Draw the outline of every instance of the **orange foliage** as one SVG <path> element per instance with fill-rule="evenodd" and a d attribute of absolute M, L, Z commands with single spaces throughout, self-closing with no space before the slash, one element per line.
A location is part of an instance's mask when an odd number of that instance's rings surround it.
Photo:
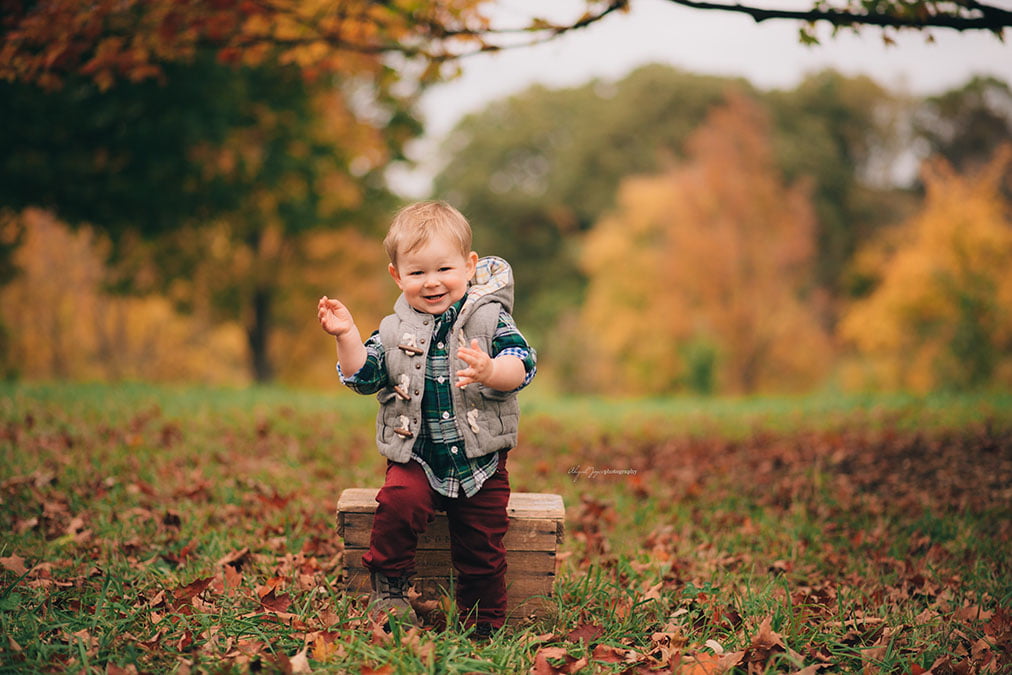
<path fill-rule="evenodd" d="M 1012 238 L 1012 211 L 1001 191 L 1001 183 L 1012 164 L 1012 146 L 1007 146 L 977 175 L 961 177 L 942 161 L 928 163 L 923 170 L 927 193 L 922 211 L 893 235 L 900 241 L 893 252 L 883 249 L 888 242 L 881 240 L 861 252 L 858 262 L 871 266 L 881 282 L 870 296 L 854 304 L 841 323 L 841 335 L 852 344 L 863 358 L 863 369 L 850 377 L 860 384 L 925 391 L 940 387 L 961 387 L 1012 383 Z"/>
<path fill-rule="evenodd" d="M 333 339 L 322 333 L 316 318 L 316 303 L 321 295 L 339 297 L 352 308 L 360 331 L 365 337 L 378 327 L 380 320 L 391 311 L 398 291 L 386 271 L 388 261 L 380 240 L 351 229 L 311 232 L 300 239 L 301 254 L 299 265 L 291 266 L 281 274 L 283 297 L 278 304 L 279 323 L 283 326 L 272 345 L 272 354 L 279 379 L 287 383 L 331 389 L 340 389 L 335 369 L 336 353 Z"/>
<path fill-rule="evenodd" d="M 297 66 L 309 80 L 334 72 L 382 72 L 385 51 L 425 57 L 432 64 L 425 76 L 435 76 L 443 57 L 462 44 L 481 41 L 472 30 L 487 27 L 487 20 L 475 10 L 481 0 L 446 0 L 436 3 L 420 3 L 413 0 L 379 3 L 368 0 L 353 0 L 336 3 L 329 0 L 275 0 L 269 3 L 240 0 L 197 2 L 190 0 L 68 0 L 46 3 L 18 3 L 6 9 L 0 60 L 0 78 L 37 83 L 45 87 L 59 87 L 70 72 L 90 76 L 104 90 L 121 78 L 134 81 L 163 76 L 162 64 L 189 60 L 199 49 L 212 48 L 221 63 L 256 66 L 270 59 Z"/>
<path fill-rule="evenodd" d="M 15 280 L 0 290 L 0 322 L 5 332 L 6 351 L 1 358 L 4 372 L 31 379 L 135 379 L 213 383 L 241 383 L 246 381 L 245 342 L 241 329 L 232 322 L 213 326 L 196 318 L 179 315 L 166 297 L 119 297 L 105 293 L 104 243 L 88 229 L 71 230 L 47 211 L 27 209 L 19 217 L 26 236 L 14 259 L 20 273 Z"/>
<path fill-rule="evenodd" d="M 590 283 L 582 319 L 601 358 L 601 383 L 628 391 L 663 392 L 684 387 L 699 377 L 692 369 L 707 366 L 692 361 L 713 357 L 715 383 L 720 390 L 736 392 L 790 388 L 810 384 L 822 376 L 831 347 L 806 291 L 810 289 L 814 216 L 806 187 L 784 185 L 772 157 L 767 120 L 755 103 L 739 95 L 731 95 L 726 105 L 714 111 L 688 142 L 689 161 L 663 175 L 628 179 L 621 185 L 618 210 L 598 223 L 587 240 L 584 260 Z"/>

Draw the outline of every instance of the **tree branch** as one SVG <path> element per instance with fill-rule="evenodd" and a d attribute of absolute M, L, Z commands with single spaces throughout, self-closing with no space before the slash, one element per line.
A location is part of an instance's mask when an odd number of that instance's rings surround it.
<path fill-rule="evenodd" d="M 936 12 L 927 10 L 920 12 L 885 11 L 880 13 L 862 13 L 852 10 L 815 7 L 809 10 L 766 9 L 747 5 L 718 3 L 704 0 L 667 0 L 672 3 L 694 9 L 726 11 L 747 14 L 758 23 L 773 19 L 786 19 L 813 23 L 823 21 L 838 27 L 857 26 L 873 26 L 914 29 L 935 28 L 950 28 L 958 31 L 977 30 L 986 30 L 994 32 L 1000 37 L 1003 29 L 1012 26 L 1012 11 L 970 0 L 960 3 L 964 6 L 951 12 L 939 11 L 939 4 L 930 5 Z M 976 14 L 965 14 L 965 10 Z"/>

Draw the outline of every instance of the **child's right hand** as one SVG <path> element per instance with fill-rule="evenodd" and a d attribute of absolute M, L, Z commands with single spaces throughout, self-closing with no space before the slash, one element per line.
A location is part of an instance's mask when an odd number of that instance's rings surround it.
<path fill-rule="evenodd" d="M 323 296 L 318 303 L 318 318 L 324 331 L 336 337 L 340 337 L 346 334 L 355 327 L 354 321 L 350 312 L 340 301 Z"/>

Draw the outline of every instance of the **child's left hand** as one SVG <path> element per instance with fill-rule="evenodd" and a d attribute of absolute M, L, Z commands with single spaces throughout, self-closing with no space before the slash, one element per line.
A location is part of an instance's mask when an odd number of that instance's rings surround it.
<path fill-rule="evenodd" d="M 492 358 L 480 348 L 478 340 L 473 339 L 469 347 L 460 347 L 457 356 L 469 366 L 456 372 L 458 379 L 456 385 L 461 388 L 473 383 L 487 383 L 495 371 L 495 364 Z"/>

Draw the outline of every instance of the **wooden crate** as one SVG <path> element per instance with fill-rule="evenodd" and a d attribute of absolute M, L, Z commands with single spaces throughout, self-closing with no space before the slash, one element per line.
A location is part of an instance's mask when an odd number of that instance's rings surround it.
<path fill-rule="evenodd" d="M 507 550 L 507 584 L 508 614 L 512 619 L 545 613 L 551 605 L 557 552 L 564 530 L 564 507 L 561 495 L 540 493 L 512 493 L 507 509 L 510 523 L 504 542 Z M 370 590 L 369 572 L 362 566 L 362 558 L 368 549 L 378 490 L 369 488 L 350 488 L 343 491 L 338 501 L 338 531 L 344 542 L 345 575 L 349 592 L 367 594 Z M 438 599 L 443 592 L 450 587 L 450 577 L 453 572 L 449 550 L 450 542 L 446 515 L 438 511 L 434 520 L 419 540 L 416 558 L 416 574 L 412 582 L 422 601 Z"/>

